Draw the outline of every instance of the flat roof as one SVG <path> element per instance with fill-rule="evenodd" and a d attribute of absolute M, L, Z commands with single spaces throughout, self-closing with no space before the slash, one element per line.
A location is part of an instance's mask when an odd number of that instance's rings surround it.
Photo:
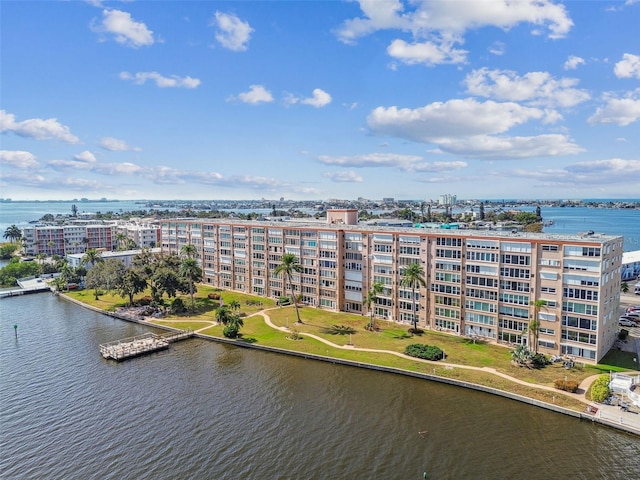
<path fill-rule="evenodd" d="M 368 233 L 397 233 L 411 235 L 419 235 L 423 234 L 448 236 L 471 237 L 486 237 L 505 240 L 524 240 L 539 241 L 544 240 L 561 242 L 566 241 L 585 243 L 598 243 L 602 244 L 615 239 L 623 240 L 623 235 L 610 235 L 594 232 L 579 234 L 559 234 L 539 233 L 518 231 L 514 233 L 506 230 L 450 229 L 380 226 L 364 224 L 351 225 L 319 223 L 315 220 L 307 222 L 300 219 L 292 219 L 284 221 L 266 221 L 216 218 L 211 219 L 199 218 L 177 218 L 173 219 L 163 219 L 160 224 L 173 223 L 202 223 L 229 225 L 235 225 L 249 227 L 300 228 L 310 228 L 319 230 L 358 231 Z"/>

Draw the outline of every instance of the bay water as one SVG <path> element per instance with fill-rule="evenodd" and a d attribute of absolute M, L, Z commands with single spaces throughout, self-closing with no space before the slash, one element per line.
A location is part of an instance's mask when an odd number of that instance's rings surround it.
<path fill-rule="evenodd" d="M 101 358 L 99 344 L 147 332 L 149 328 L 115 319 L 83 308 L 48 293 L 0 299 L 0 479 L 359 479 L 494 479 L 632 479 L 640 473 L 640 438 L 619 431 L 487 394 L 413 378 L 252 350 L 194 338 L 171 345 L 171 349 L 119 363 Z"/>

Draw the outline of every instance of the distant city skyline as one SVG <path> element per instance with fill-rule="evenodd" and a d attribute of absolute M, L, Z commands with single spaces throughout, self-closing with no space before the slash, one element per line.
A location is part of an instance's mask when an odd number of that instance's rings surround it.
<path fill-rule="evenodd" d="M 636 38 L 640 17 L 640 0 L 562 2 L 550 0 L 420 1 L 384 0 L 376 1 L 254 2 L 234 1 L 144 2 L 90 0 L 81 2 L 1 2 L 2 68 L 0 72 L 0 188 L 2 197 L 20 200 L 120 199 L 254 200 L 283 197 L 292 201 L 320 199 L 438 199 L 444 194 L 466 199 L 629 199 L 640 192 L 640 44 Z"/>

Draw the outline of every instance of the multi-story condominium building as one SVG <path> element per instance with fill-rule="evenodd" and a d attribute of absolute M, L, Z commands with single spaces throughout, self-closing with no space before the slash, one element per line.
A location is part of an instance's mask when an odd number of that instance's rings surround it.
<path fill-rule="evenodd" d="M 183 245 L 192 244 L 198 249 L 204 283 L 261 296 L 278 297 L 289 294 L 289 286 L 273 272 L 285 253 L 296 254 L 304 270 L 293 277 L 293 289 L 305 304 L 337 311 L 367 314 L 365 298 L 375 282 L 384 287 L 373 307 L 376 318 L 411 324 L 416 315 L 419 326 L 510 345 L 529 344 L 537 337 L 538 349 L 541 353 L 572 356 L 585 362 L 598 362 L 615 341 L 618 315 L 623 238 L 594 234 L 583 236 L 465 230 L 423 229 L 358 225 L 357 210 L 328 211 L 326 224 L 310 221 L 267 222 L 226 219 L 182 219 L 162 221 L 162 251 L 178 253 Z M 426 286 L 414 289 L 402 286 L 404 270 L 414 262 L 423 267 Z M 535 313 L 539 324 L 537 335 L 531 335 L 529 325 Z M 545 306 L 533 306 L 539 300 L 545 300 Z"/>
<path fill-rule="evenodd" d="M 130 241 L 139 248 L 154 248 L 160 245 L 160 226 L 147 223 L 127 222 L 118 222 L 113 224 L 113 234 L 116 240 L 116 243 L 119 243 L 118 239 L 122 236 Z"/>
<path fill-rule="evenodd" d="M 114 238 L 112 231 L 112 226 L 103 224 L 67 224 L 69 225 L 50 226 L 36 225 L 24 227 L 22 231 L 24 241 L 23 248 L 26 255 L 37 255 L 41 253 L 51 256 L 55 254 L 63 256 L 69 254 L 84 252 L 88 249 L 103 249 L 112 250 Z"/>
<path fill-rule="evenodd" d="M 24 251 L 26 255 L 36 255 L 42 253 L 46 255 L 65 255 L 83 253 L 88 249 L 97 249 L 114 250 L 120 247 L 153 248 L 160 245 L 160 227 L 149 223 L 127 222 L 120 222 L 96 223 L 89 220 L 76 220 L 71 223 L 53 226 L 47 225 L 31 225 L 22 229 L 24 241 Z M 129 243 L 120 242 L 121 238 L 128 239 Z"/>

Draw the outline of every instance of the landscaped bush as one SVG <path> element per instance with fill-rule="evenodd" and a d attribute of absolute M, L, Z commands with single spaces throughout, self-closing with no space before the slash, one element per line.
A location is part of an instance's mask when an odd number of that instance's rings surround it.
<path fill-rule="evenodd" d="M 175 298 L 173 302 L 172 301 L 171 309 L 172 313 L 178 314 L 186 311 L 186 307 L 182 299 L 180 298 Z"/>
<path fill-rule="evenodd" d="M 140 306 L 147 306 L 151 304 L 153 300 L 151 296 L 146 296 L 141 298 L 137 301 L 137 304 Z"/>
<path fill-rule="evenodd" d="M 223 332 L 224 337 L 229 338 L 237 338 L 238 336 L 239 330 L 235 326 L 231 326 L 229 325 L 224 327 Z"/>
<path fill-rule="evenodd" d="M 610 393 L 609 384 L 609 375 L 603 374 L 598 377 L 592 384 L 590 393 L 592 401 L 600 403 L 604 402 L 605 399 L 609 397 Z"/>
<path fill-rule="evenodd" d="M 432 346 L 424 344 L 412 344 L 407 346 L 405 350 L 405 354 L 413 357 L 435 361 L 440 360 L 444 357 L 444 352 L 440 348 L 436 346 Z"/>
<path fill-rule="evenodd" d="M 209 293 L 208 296 L 209 299 L 216 300 L 220 300 L 221 297 L 220 294 L 216 293 Z"/>
<path fill-rule="evenodd" d="M 625 329 L 621 329 L 618 335 L 618 338 L 621 340 L 626 340 L 629 334 L 629 331 Z"/>
<path fill-rule="evenodd" d="M 282 306 L 286 306 L 291 304 L 291 299 L 288 297 L 279 297 L 278 301 L 278 305 Z"/>
<path fill-rule="evenodd" d="M 531 358 L 532 363 L 534 367 L 543 367 L 547 365 L 551 364 L 551 362 L 546 355 L 545 355 L 541 353 L 536 353 L 538 354 L 534 354 Z"/>
<path fill-rule="evenodd" d="M 555 388 L 573 393 L 575 393 L 578 389 L 579 385 L 577 381 L 573 380 L 558 379 L 554 382 Z"/>

